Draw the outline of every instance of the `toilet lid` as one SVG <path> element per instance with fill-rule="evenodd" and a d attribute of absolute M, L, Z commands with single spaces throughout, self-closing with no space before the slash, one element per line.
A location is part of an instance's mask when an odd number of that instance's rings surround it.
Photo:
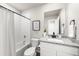
<path fill-rule="evenodd" d="M 35 47 L 32 47 L 28 48 L 26 51 L 25 49 L 24 55 L 25 55 L 29 56 L 34 54 L 35 52 Z"/>

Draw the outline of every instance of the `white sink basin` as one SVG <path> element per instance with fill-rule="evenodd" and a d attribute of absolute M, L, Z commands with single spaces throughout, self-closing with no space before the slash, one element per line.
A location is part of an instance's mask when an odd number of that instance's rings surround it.
<path fill-rule="evenodd" d="M 64 41 L 62 40 L 57 39 L 55 38 L 56 39 L 50 38 L 46 40 L 57 43 L 64 43 Z"/>

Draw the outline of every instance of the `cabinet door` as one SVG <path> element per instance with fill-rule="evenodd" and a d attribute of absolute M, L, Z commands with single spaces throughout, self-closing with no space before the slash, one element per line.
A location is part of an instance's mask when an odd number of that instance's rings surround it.
<path fill-rule="evenodd" d="M 79 55 L 79 51 L 78 53 L 79 49 L 75 47 L 60 45 L 57 45 L 57 49 L 58 47 L 57 51 L 57 55 L 60 56 L 75 56 Z"/>
<path fill-rule="evenodd" d="M 56 45 L 48 43 L 40 42 L 40 52 L 41 56 L 56 56 Z"/>

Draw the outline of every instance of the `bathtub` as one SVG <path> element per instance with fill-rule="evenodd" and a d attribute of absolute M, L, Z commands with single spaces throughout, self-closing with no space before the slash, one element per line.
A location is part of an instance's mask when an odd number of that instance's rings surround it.
<path fill-rule="evenodd" d="M 23 40 L 22 42 L 16 44 L 16 56 L 23 56 L 24 55 L 24 51 L 31 46 L 30 42 L 23 44 Z"/>

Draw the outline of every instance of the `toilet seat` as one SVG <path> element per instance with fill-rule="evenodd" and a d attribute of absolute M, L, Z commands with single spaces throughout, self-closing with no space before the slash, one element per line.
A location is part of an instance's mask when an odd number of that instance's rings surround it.
<path fill-rule="evenodd" d="M 33 56 L 35 53 L 35 47 L 31 47 L 27 49 L 26 49 L 24 53 L 25 56 Z"/>

